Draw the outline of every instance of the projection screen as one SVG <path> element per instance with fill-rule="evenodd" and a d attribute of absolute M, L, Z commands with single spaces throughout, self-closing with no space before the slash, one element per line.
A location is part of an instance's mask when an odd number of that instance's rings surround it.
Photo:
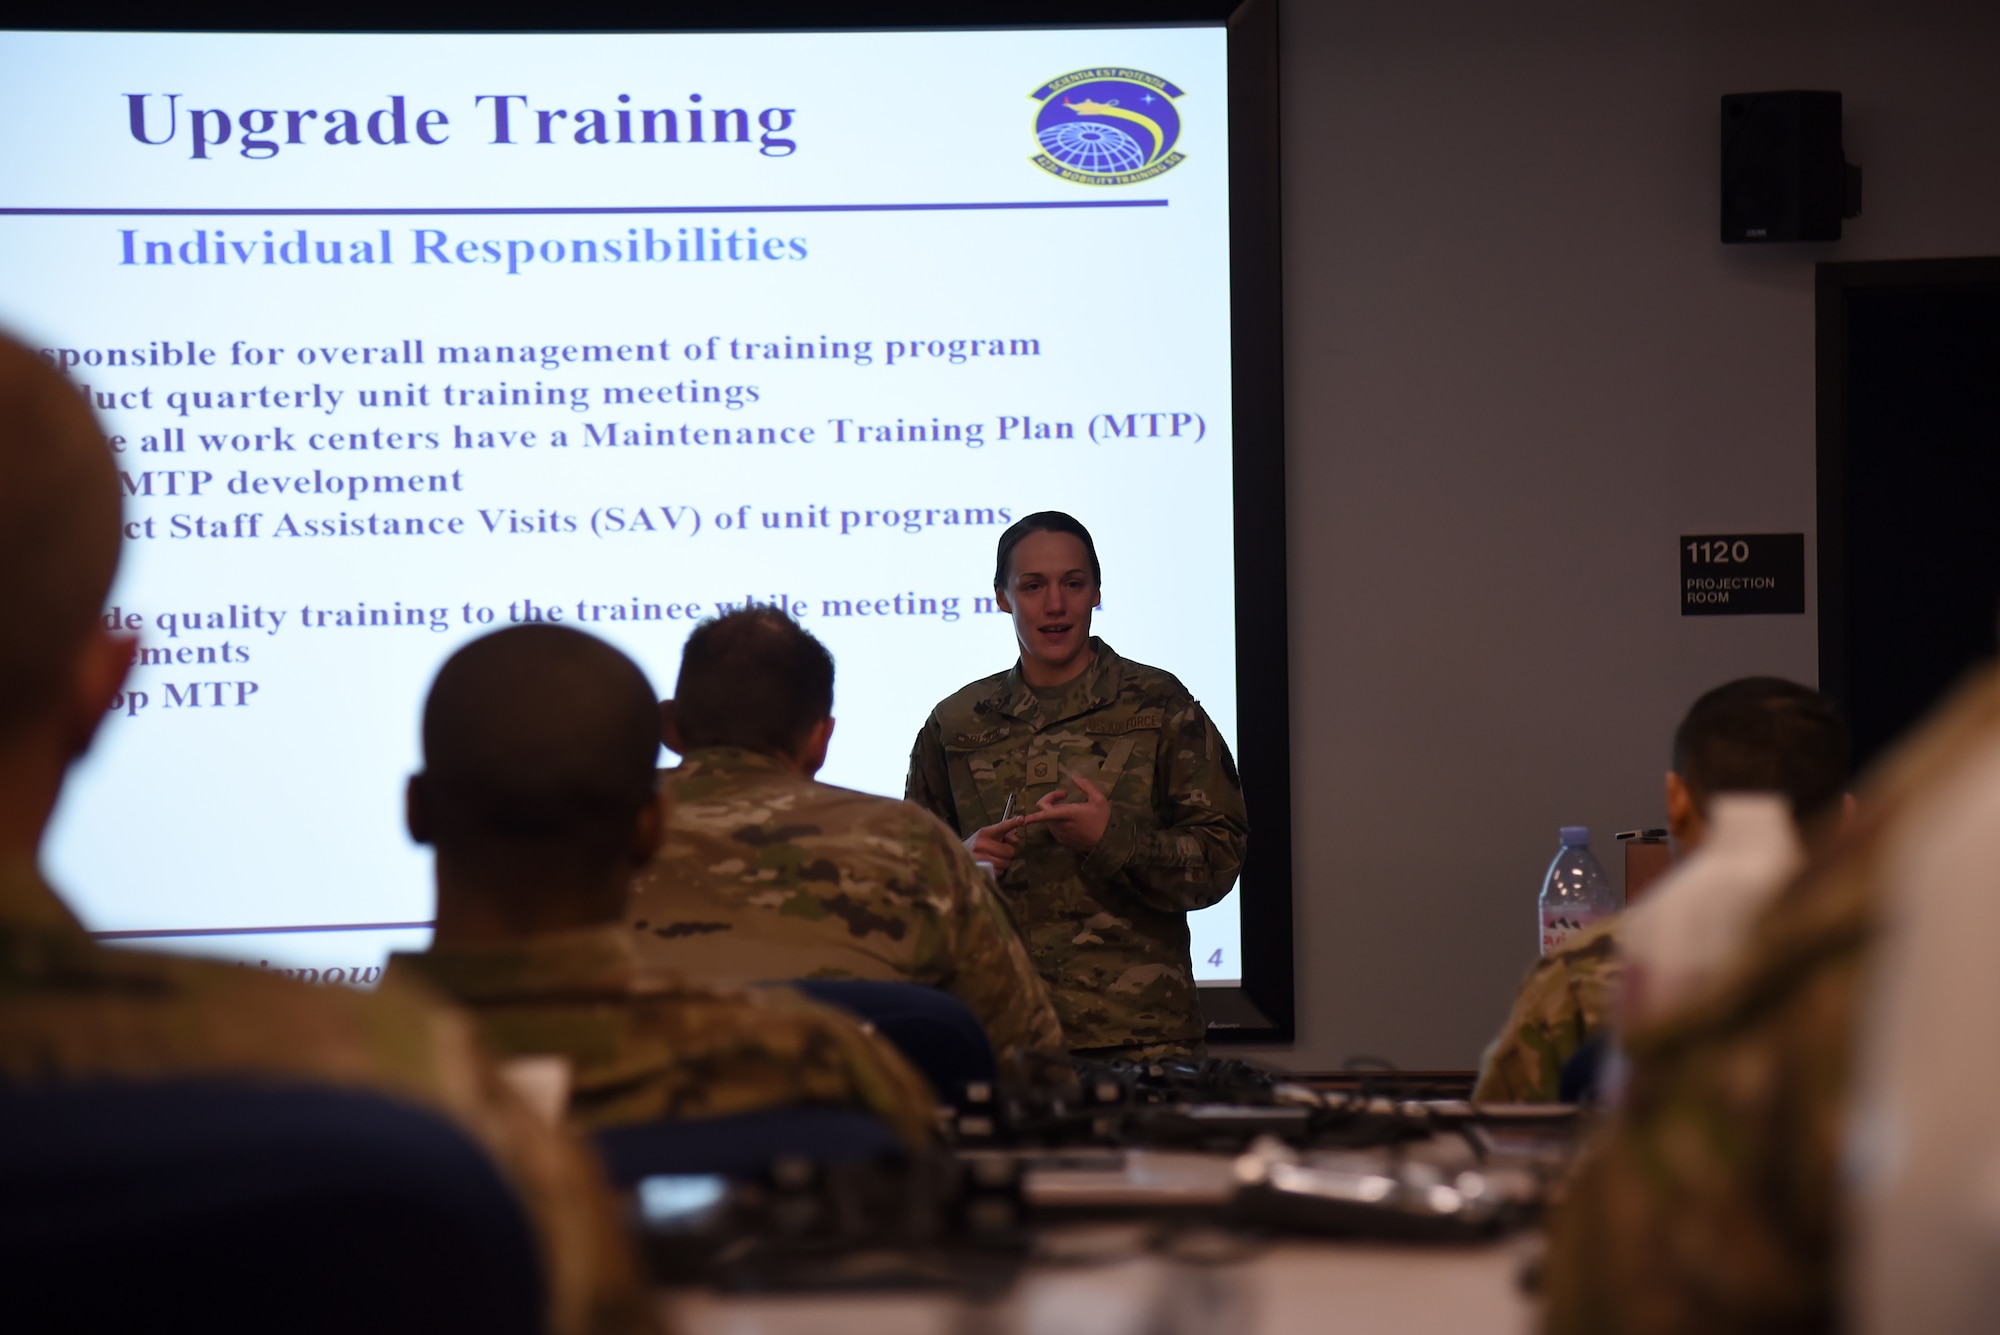
<path fill-rule="evenodd" d="M 328 982 L 367 982 L 389 950 L 422 946 L 431 909 L 428 856 L 403 832 L 402 781 L 418 764 L 417 715 L 429 677 L 454 648 L 491 629 L 542 619 L 591 631 L 633 654 L 665 696 L 691 625 L 746 601 L 782 605 L 828 645 L 839 666 L 828 782 L 900 796 L 911 742 L 933 702 L 1013 661 L 1011 623 L 992 601 L 993 546 L 1011 519 L 1048 507 L 1072 511 L 1094 530 L 1106 573 L 1094 629 L 1124 656 L 1174 671 L 1235 742 L 1239 695 L 1226 28 L 1206 26 L 633 34 L 0 33 L 0 117 L 42 130 L 11 139 L 0 185 L 0 320 L 68 373 L 111 431 L 126 496 L 124 563 L 105 618 L 141 637 L 141 662 L 60 809 L 47 870 L 93 930 L 117 940 L 218 954 Z M 1198 978 L 1227 983 L 1243 977 L 1238 893 L 1191 919 Z"/>

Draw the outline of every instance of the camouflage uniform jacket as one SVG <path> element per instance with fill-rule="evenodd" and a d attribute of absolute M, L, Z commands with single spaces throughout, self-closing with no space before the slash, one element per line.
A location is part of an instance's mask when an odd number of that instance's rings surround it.
<path fill-rule="evenodd" d="M 1836 1328 L 1845 1264 L 1840 1175 L 1857 1035 L 1882 896 L 1884 859 L 1907 815 L 2000 737 L 2000 674 L 1990 674 L 1961 695 L 1891 756 L 1861 795 L 1858 815 L 1759 918 L 1742 961 L 1703 999 L 1625 1037 L 1629 1069 L 1623 1105 L 1583 1161 L 1552 1219 L 1545 1329 L 1558 1335 L 1642 1332 L 1827 1332 Z"/>
<path fill-rule="evenodd" d="M 732 982 L 816 978 L 900 981 L 939 987 L 963 1000 L 984 1026 L 1005 1073 L 1025 1067 L 1029 1080 L 1069 1080 L 1067 1049 L 1055 1009 L 991 880 L 939 822 L 911 804 L 814 782 L 766 756 L 735 748 L 696 749 L 662 777 L 669 822 L 661 850 L 635 883 L 630 910 L 642 960 L 695 979 Z"/>
<path fill-rule="evenodd" d="M 1092 638 L 1094 660 L 1053 707 L 1043 702 L 1016 667 L 968 686 L 939 704 L 918 735 L 911 760 L 906 796 L 935 813 L 962 838 L 1001 819 L 1010 792 L 1020 814 L 1059 786 L 1077 794 L 1065 773 L 1075 769 L 1107 793 L 1113 811 L 1104 838 L 1087 854 L 1066 848 L 1038 825 L 1021 829 L 1018 855 L 1001 881 L 1075 1049 L 1132 1048 L 1164 1044 L 1199 1053 L 1205 1030 L 1195 994 L 1185 913 L 1217 903 L 1231 888 L 1243 863 L 1248 824 L 1236 769 L 1226 744 L 1202 708 L 1172 674 L 1122 659 L 1100 639 Z"/>
<path fill-rule="evenodd" d="M 447 1117 L 490 1153 L 520 1197 L 541 1244 L 551 1307 L 546 1325 L 559 1335 L 656 1330 L 659 1325 L 636 1278 L 626 1239 L 594 1160 L 567 1135 L 547 1129 L 500 1082 L 464 1015 L 389 983 L 374 992 L 312 987 L 233 965 L 98 946 L 29 866 L 0 867 L 0 1078 L 21 1082 L 76 1077 L 162 1078 L 204 1075 L 239 1075 L 358 1088 L 409 1100 Z"/>
<path fill-rule="evenodd" d="M 1562 1067 L 1588 1039 L 1608 1027 L 1622 967 L 1616 939 L 1623 916 L 1615 916 L 1573 936 L 1534 963 L 1522 983 L 1506 1023 L 1484 1053 L 1473 1098 L 1480 1103 L 1553 1103 L 1559 1099 Z"/>
<path fill-rule="evenodd" d="M 663 1118 L 713 1116 L 797 1104 L 841 1104 L 875 1112 L 914 1144 L 932 1137 L 934 1098 L 925 1082 L 890 1045 L 849 1017 L 784 989 L 729 989 L 692 985 L 670 975 L 641 970 L 630 933 L 615 925 L 482 945 L 433 948 L 424 953 L 393 955 L 386 977 L 394 981 L 413 974 L 469 1010 L 491 1049 L 508 1056 L 559 1055 L 571 1061 L 570 1118 L 588 1129 Z"/>

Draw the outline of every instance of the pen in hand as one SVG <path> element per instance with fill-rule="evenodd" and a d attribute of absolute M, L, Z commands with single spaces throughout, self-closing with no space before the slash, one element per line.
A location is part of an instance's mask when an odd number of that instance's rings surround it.
<path fill-rule="evenodd" d="M 1014 860 L 1017 852 L 1015 832 L 1009 826 L 1019 819 L 1015 815 L 1017 794 L 1009 792 L 1000 819 L 992 825 L 981 828 L 965 840 L 965 845 L 975 859 L 988 865 L 996 878 L 1004 876 Z"/>

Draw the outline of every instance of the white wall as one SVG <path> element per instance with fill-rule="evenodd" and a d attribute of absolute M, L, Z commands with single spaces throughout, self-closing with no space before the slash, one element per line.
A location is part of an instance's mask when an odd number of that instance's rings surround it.
<path fill-rule="evenodd" d="M 1319 1070 L 1366 1051 L 1414 1068 L 1474 1065 L 1534 950 L 1533 901 L 1560 823 L 1587 822 L 1616 880 L 1615 829 L 1661 822 L 1660 785 L 1672 726 L 1700 690 L 1747 672 L 1816 680 L 1816 599 L 1803 617 L 1680 618 L 1675 541 L 1682 532 L 1805 532 L 1814 546 L 1814 262 L 2000 253 L 2000 3 L 1645 3 L 1443 0 L 1390 4 L 1289 0 L 1281 14 L 1299 1043 L 1271 1059 Z M 1866 214 L 1835 244 L 1724 248 L 1717 239 L 1719 97 L 1729 92 L 1800 87 L 1844 93 L 1848 156 L 1866 167 Z"/>

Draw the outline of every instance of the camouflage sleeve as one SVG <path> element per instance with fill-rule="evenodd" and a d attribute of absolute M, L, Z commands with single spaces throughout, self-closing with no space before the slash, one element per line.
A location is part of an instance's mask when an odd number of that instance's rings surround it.
<path fill-rule="evenodd" d="M 726 1116 L 781 1107 L 831 1104 L 875 1113 L 914 1146 L 933 1139 L 935 1098 L 927 1083 L 881 1035 L 844 1011 L 822 1005 L 789 988 L 692 985 L 664 974 L 640 981 L 625 1004 L 559 1003 L 538 1010 L 531 1004 L 488 1008 L 476 1014 L 492 1047 L 511 1054 L 558 1053 L 569 1056 L 575 1068 L 568 1113 L 571 1125 L 590 1130 L 665 1120 Z"/>
<path fill-rule="evenodd" d="M 947 891 L 957 909 L 947 926 L 950 973 L 942 985 L 970 1007 L 986 1029 L 1004 1077 L 1020 1071 L 1033 1083 L 1064 1083 L 1072 1077 L 1067 1043 L 1046 986 L 1031 961 L 1013 918 L 991 882 L 961 843 L 935 822 L 926 821 L 925 880 Z"/>
<path fill-rule="evenodd" d="M 1165 722 L 1158 752 L 1153 812 L 1142 815 L 1116 805 L 1104 836 L 1082 863 L 1083 873 L 1094 881 L 1120 883 L 1147 906 L 1163 912 L 1185 912 L 1208 907 L 1225 897 L 1242 867 L 1248 835 L 1247 816 L 1236 768 L 1225 741 L 1196 701 L 1187 699 Z"/>
<path fill-rule="evenodd" d="M 1618 969 L 1614 934 L 1608 926 L 1576 939 L 1535 964 L 1522 984 L 1504 1026 L 1483 1055 L 1474 1101 L 1500 1103 L 1551 1103 L 1559 1101 L 1561 1069 L 1587 1039 L 1607 1026 Z"/>
<path fill-rule="evenodd" d="M 1504 1025 L 1483 1054 L 1472 1100 L 1485 1103 L 1553 1103 L 1558 1100 L 1561 1067 L 1582 1043 L 1581 1023 L 1565 971 L 1555 959 L 1539 961 L 1519 990 Z"/>
<path fill-rule="evenodd" d="M 945 756 L 935 715 L 921 728 L 913 746 L 906 783 L 905 799 L 932 813 L 962 840 L 969 832 L 958 830 L 958 819 Z"/>
<path fill-rule="evenodd" d="M 1838 1329 L 1844 1192 L 1840 1181 L 1861 951 L 1838 957 L 1746 978 L 1737 996 L 1629 1041 L 1630 1068 L 1622 1107 L 1578 1167 L 1551 1218 L 1545 1282 L 1545 1330 L 1552 1335 L 1608 1335 L 1697 1330 L 1724 1335 Z"/>

